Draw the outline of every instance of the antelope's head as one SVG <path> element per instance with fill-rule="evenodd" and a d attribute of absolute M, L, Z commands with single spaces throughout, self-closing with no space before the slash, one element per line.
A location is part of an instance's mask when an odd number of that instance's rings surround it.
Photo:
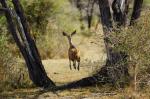
<path fill-rule="evenodd" d="M 65 32 L 61 33 L 64 35 L 62 36 L 66 36 L 68 40 L 70 45 L 74 45 L 72 43 L 72 36 L 76 34 L 76 29 L 75 31 L 70 34 L 69 34 Z"/>

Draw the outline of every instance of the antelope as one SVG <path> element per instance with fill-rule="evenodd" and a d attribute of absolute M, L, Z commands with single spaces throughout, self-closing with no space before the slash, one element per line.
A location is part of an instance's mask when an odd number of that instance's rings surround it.
<path fill-rule="evenodd" d="M 79 71 L 80 67 L 80 53 L 78 49 L 72 44 L 72 36 L 76 34 L 76 30 L 69 35 L 65 32 L 61 33 L 64 35 L 62 36 L 66 36 L 69 42 L 69 46 L 68 53 L 69 62 L 70 70 L 72 70 L 71 66 L 71 62 L 72 60 L 74 69 L 78 69 Z M 76 68 L 76 62 L 78 62 L 78 66 Z"/>

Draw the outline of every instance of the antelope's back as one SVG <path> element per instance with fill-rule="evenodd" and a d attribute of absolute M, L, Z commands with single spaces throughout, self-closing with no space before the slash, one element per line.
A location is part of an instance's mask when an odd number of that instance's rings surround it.
<path fill-rule="evenodd" d="M 75 60 L 79 58 L 80 56 L 79 57 L 80 51 L 78 49 L 74 48 L 69 48 L 69 53 L 68 51 L 69 57 L 71 60 Z"/>

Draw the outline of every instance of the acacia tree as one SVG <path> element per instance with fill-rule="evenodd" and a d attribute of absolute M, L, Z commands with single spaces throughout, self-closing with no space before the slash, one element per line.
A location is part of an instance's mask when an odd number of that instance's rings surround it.
<path fill-rule="evenodd" d="M 28 68 L 30 78 L 33 82 L 36 85 L 40 87 L 45 87 L 43 88 L 51 87 L 51 88 L 55 87 L 55 85 L 52 80 L 49 79 L 46 73 L 42 63 L 41 60 L 40 56 L 34 41 L 31 37 L 29 27 L 25 16 L 24 13 L 23 9 L 19 1 L 20 0 L 12 0 L 15 10 L 16 11 L 11 10 L 7 5 L 6 1 L 4 0 L 0 0 L 0 2 L 3 8 L 2 9 L 4 10 L 10 32 L 12 35 L 24 58 Z M 15 17 L 17 21 L 19 30 L 18 31 L 20 32 L 17 32 L 16 25 L 14 22 L 13 17 Z"/>

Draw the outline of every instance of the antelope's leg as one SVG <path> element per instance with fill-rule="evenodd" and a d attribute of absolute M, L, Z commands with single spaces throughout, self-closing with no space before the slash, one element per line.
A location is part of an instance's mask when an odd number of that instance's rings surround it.
<path fill-rule="evenodd" d="M 71 69 L 72 71 L 71 64 L 71 60 L 69 60 L 70 71 Z"/>
<path fill-rule="evenodd" d="M 76 68 L 76 61 L 74 59 L 73 64 L 75 70 Z"/>
<path fill-rule="evenodd" d="M 80 62 L 78 62 L 78 66 L 77 68 L 79 71 L 80 67 Z"/>
<path fill-rule="evenodd" d="M 77 68 L 79 72 L 80 66 L 80 58 L 76 61 L 78 61 L 78 67 Z"/>

